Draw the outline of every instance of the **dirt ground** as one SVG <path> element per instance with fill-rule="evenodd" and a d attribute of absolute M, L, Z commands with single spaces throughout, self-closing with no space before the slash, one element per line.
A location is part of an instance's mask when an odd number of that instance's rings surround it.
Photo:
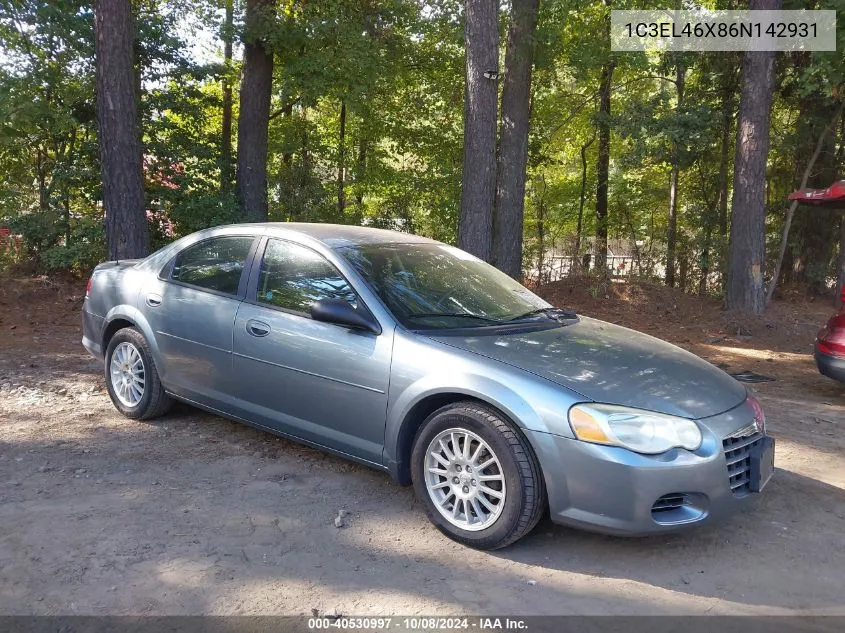
<path fill-rule="evenodd" d="M 653 287 L 616 285 L 605 296 L 578 282 L 561 282 L 540 291 L 556 304 L 639 329 L 684 346 L 732 372 L 751 370 L 777 379 L 757 386 L 778 444 L 776 475 L 763 495 L 744 512 L 720 524 L 681 534 L 633 540 L 598 536 L 558 527 L 545 519 L 531 535 L 503 552 L 483 553 L 453 544 L 429 524 L 411 489 L 394 486 L 387 476 L 183 405 L 155 422 L 135 422 L 118 415 L 105 393 L 101 368 L 80 346 L 79 313 L 85 282 L 36 278 L 0 280 L 0 614 L 312 614 L 549 614 L 845 614 L 845 387 L 817 374 L 810 354 L 814 334 L 833 310 L 827 305 L 796 300 L 777 302 L 760 325 L 727 326 L 717 303 Z M 343 529 L 334 526 L 339 510 L 348 512 Z"/>

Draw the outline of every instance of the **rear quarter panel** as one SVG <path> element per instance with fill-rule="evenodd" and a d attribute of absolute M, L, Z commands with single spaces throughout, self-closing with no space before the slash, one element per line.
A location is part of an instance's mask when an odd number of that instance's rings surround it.
<path fill-rule="evenodd" d="M 119 264 L 109 262 L 96 267 L 92 275 L 91 289 L 83 304 L 83 322 L 84 336 L 102 347 L 101 355 L 105 353 L 103 337 L 110 323 L 117 319 L 124 319 L 134 324 L 144 334 L 148 341 L 152 341 L 150 329 L 143 314 L 138 308 L 137 299 L 147 273 L 133 265 Z"/>
<path fill-rule="evenodd" d="M 113 262 L 107 262 L 96 267 L 92 274 L 90 295 L 85 299 L 84 309 L 97 316 L 105 317 L 114 306 L 122 304 L 134 305 L 142 275 L 134 265 L 117 264 Z"/>

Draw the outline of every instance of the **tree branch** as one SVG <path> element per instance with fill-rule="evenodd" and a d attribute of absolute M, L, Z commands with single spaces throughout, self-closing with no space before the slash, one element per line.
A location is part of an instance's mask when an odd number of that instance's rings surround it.
<path fill-rule="evenodd" d="M 269 120 L 273 120 L 284 114 L 288 110 L 290 109 L 299 102 L 301 97 L 296 97 L 288 102 L 281 108 L 273 112 L 269 116 Z"/>
<path fill-rule="evenodd" d="M 549 143 L 556 132 L 565 126 L 587 106 L 599 96 L 599 89 L 588 96 L 580 95 L 585 97 L 584 101 L 580 104 L 571 112 L 569 116 L 551 130 L 546 139 L 545 143 Z M 676 80 L 666 77 L 658 75 L 644 75 L 615 85 L 611 87 L 611 93 L 626 87 L 631 84 L 650 79 L 661 80 L 677 85 Z"/>
<path fill-rule="evenodd" d="M 788 241 L 788 237 L 793 217 L 800 200 L 793 200 L 788 210 L 782 236 L 781 244 L 777 261 L 772 279 L 770 281 L 765 300 L 766 306 L 771 302 L 774 290 L 777 284 Z M 845 110 L 845 103 L 844 101 L 832 119 L 825 127 L 820 134 L 814 151 L 803 174 L 799 190 L 806 188 L 812 170 L 822 150 L 825 138 L 833 129 L 842 117 Z"/>

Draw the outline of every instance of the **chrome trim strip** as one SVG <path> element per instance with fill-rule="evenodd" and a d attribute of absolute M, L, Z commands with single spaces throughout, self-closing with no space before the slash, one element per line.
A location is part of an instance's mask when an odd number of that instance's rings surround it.
<path fill-rule="evenodd" d="M 742 438 L 754 435 L 760 433 L 758 422 L 756 420 L 751 423 L 739 429 L 733 433 L 727 436 L 725 439 L 735 439 Z"/>

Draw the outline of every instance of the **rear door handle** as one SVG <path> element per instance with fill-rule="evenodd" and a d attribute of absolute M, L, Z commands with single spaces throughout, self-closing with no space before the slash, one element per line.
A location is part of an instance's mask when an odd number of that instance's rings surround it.
<path fill-rule="evenodd" d="M 153 293 L 147 295 L 146 304 L 151 307 L 156 307 L 161 305 L 162 299 L 160 295 Z"/>
<path fill-rule="evenodd" d="M 247 332 L 253 336 L 260 337 L 266 336 L 270 333 L 271 329 L 269 325 L 263 322 L 252 319 L 247 322 L 246 326 Z"/>

